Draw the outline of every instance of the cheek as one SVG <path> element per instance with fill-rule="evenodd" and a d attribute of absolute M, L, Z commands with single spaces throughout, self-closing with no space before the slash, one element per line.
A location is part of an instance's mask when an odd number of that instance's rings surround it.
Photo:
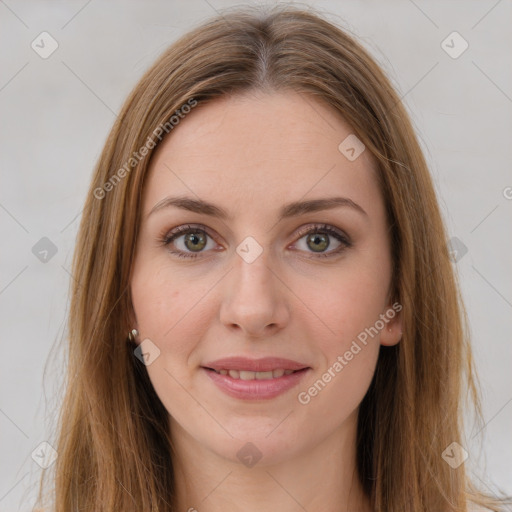
<path fill-rule="evenodd" d="M 322 364 L 318 371 L 323 381 L 333 388 L 333 393 L 338 394 L 334 389 L 338 388 L 344 394 L 348 392 L 359 395 L 358 390 L 365 390 L 371 381 L 380 347 L 380 330 L 375 327 L 381 313 L 380 302 L 370 295 L 364 294 L 359 287 L 352 294 L 347 287 L 346 293 L 337 299 L 329 309 L 323 309 L 325 321 L 334 333 L 330 332 L 328 336 L 321 337 L 315 346 L 323 355 Z"/>
<path fill-rule="evenodd" d="M 301 298 L 312 310 L 322 325 L 320 343 L 325 352 L 330 354 L 334 351 L 342 350 L 344 346 L 366 329 L 374 326 L 379 317 L 385 310 L 387 282 L 383 273 L 378 271 L 373 272 L 367 267 L 347 269 L 341 272 L 332 272 L 328 279 L 324 278 L 308 287 L 302 287 Z M 378 334 L 373 337 L 378 339 Z"/>
<path fill-rule="evenodd" d="M 339 367 L 331 363 L 313 379 L 302 386 L 297 395 L 299 411 L 299 415 L 303 418 L 303 435 L 309 434 L 314 438 L 318 431 L 332 432 L 345 422 L 359 407 L 369 387 L 373 377 L 378 356 L 378 347 L 369 346 L 364 348 L 349 361 Z M 306 418 L 312 418 L 309 422 Z"/>
<path fill-rule="evenodd" d="M 165 339 L 172 337 L 177 328 L 176 324 L 179 319 L 184 316 L 186 307 L 182 285 L 171 279 L 170 272 L 166 273 L 162 266 L 143 258 L 136 261 L 131 283 L 132 300 L 141 339 L 149 338 L 157 344 L 161 350 L 166 350 Z"/>
<path fill-rule="evenodd" d="M 347 415 L 357 407 L 367 391 L 372 379 L 380 350 L 380 315 L 385 311 L 386 287 L 385 262 L 381 262 L 379 266 L 363 265 L 332 274 L 329 280 L 323 279 L 321 285 L 310 287 L 305 302 L 314 306 L 317 314 L 321 321 L 321 326 L 316 330 L 314 343 L 317 349 L 322 355 L 321 362 L 309 382 L 305 382 L 299 391 L 303 393 L 299 402 L 307 407 L 310 412 L 316 411 L 320 416 L 327 410 L 332 411 L 332 426 L 345 419 Z"/>
<path fill-rule="evenodd" d="M 179 312 L 177 309 L 181 303 L 180 298 L 181 294 L 179 289 L 175 285 L 171 285 L 161 274 L 151 274 L 146 272 L 134 275 L 131 288 L 134 309 L 137 317 L 137 321 L 141 334 L 148 337 L 154 337 L 160 339 L 165 331 L 172 327 L 172 321 L 176 319 Z"/>
<path fill-rule="evenodd" d="M 165 367 L 183 373 L 187 371 L 190 356 L 212 322 L 213 309 L 208 295 L 218 280 L 218 276 L 211 275 L 198 276 L 190 269 L 179 270 L 157 259 L 148 260 L 139 260 L 135 266 L 131 285 L 132 299 L 141 339 L 149 338 L 159 347 Z"/>
<path fill-rule="evenodd" d="M 194 284 L 178 282 L 177 273 L 168 271 L 161 265 L 157 271 L 150 270 L 158 266 L 141 262 L 139 267 L 135 266 L 131 284 L 132 299 L 141 340 L 150 339 L 160 350 L 159 356 L 146 368 L 148 375 L 157 395 L 169 413 L 173 415 L 187 409 L 190 405 L 180 383 L 188 382 L 188 360 L 195 347 L 195 340 L 200 339 L 201 324 L 193 320 L 202 308 L 194 291 Z"/>
<path fill-rule="evenodd" d="M 333 274 L 332 279 L 321 287 L 311 288 L 309 295 L 304 301 L 310 304 L 316 304 L 318 313 L 324 327 L 316 331 L 315 347 L 322 355 L 321 362 L 311 379 L 302 385 L 297 397 L 299 401 L 309 412 L 325 418 L 325 413 L 329 410 L 329 419 L 325 419 L 327 425 L 333 428 L 346 419 L 347 415 L 357 408 L 367 391 L 373 377 L 380 349 L 380 330 L 375 327 L 385 307 L 385 287 L 387 283 L 379 272 L 371 272 L 368 268 L 346 273 Z"/>

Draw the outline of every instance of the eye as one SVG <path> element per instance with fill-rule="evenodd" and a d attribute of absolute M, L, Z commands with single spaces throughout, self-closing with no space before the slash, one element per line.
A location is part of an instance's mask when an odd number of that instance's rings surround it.
<path fill-rule="evenodd" d="M 296 244 L 302 245 L 303 250 L 307 252 L 313 252 L 315 257 L 329 257 L 334 256 L 340 253 L 345 249 L 352 246 L 352 244 L 347 236 L 343 232 L 332 226 L 325 224 L 317 224 L 313 226 L 308 226 L 300 230 L 298 234 L 300 238 Z M 325 252 L 331 245 L 330 237 L 335 238 L 338 245 L 332 250 Z M 304 241 L 303 245 L 298 243 Z"/>
<path fill-rule="evenodd" d="M 317 224 L 312 226 L 310 225 L 300 230 L 296 236 L 300 237 L 296 244 L 302 245 L 302 251 L 313 253 L 313 258 L 318 257 L 329 257 L 334 256 L 340 253 L 345 249 L 352 246 L 352 244 L 347 236 L 341 231 L 331 226 L 324 224 Z M 174 246 L 174 249 L 168 248 L 171 253 L 181 258 L 197 258 L 201 253 L 214 248 L 215 244 L 204 226 L 198 225 L 184 225 L 176 228 L 162 237 L 160 241 L 163 246 Z M 331 245 L 330 238 L 334 238 L 338 244 L 333 250 L 325 252 Z M 303 239 L 305 244 L 299 244 Z M 209 247 L 209 238 L 212 242 Z"/>
<path fill-rule="evenodd" d="M 170 253 L 182 258 L 196 258 L 203 249 L 212 249 L 212 247 L 208 247 L 208 238 L 212 238 L 208 234 L 203 226 L 185 225 L 176 228 L 162 238 L 161 243 L 166 246 L 171 245 L 177 246 L 177 250 L 169 248 Z"/>

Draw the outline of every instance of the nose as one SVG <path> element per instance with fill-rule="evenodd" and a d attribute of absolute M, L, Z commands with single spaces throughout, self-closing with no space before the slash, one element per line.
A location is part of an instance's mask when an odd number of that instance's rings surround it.
<path fill-rule="evenodd" d="M 234 266 L 223 281 L 223 295 L 220 312 L 220 322 L 229 329 L 234 331 L 238 330 L 247 338 L 262 338 L 274 334 L 284 328 L 288 322 L 290 317 L 289 298 L 290 291 L 283 282 L 283 278 L 279 274 L 279 270 L 270 266 L 266 249 L 262 254 L 250 264 L 236 254 L 234 258 Z"/>

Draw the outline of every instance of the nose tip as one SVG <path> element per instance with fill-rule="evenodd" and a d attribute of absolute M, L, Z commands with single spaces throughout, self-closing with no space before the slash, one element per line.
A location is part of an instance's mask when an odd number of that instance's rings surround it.
<path fill-rule="evenodd" d="M 288 310 L 285 296 L 273 270 L 267 265 L 266 256 L 261 254 L 249 264 L 242 256 L 236 265 L 231 275 L 224 283 L 225 288 L 220 315 L 221 322 L 232 329 L 240 329 L 246 337 L 254 340 L 269 336 L 284 326 L 288 319 Z M 247 244 L 249 253 L 256 254 L 249 240 Z"/>

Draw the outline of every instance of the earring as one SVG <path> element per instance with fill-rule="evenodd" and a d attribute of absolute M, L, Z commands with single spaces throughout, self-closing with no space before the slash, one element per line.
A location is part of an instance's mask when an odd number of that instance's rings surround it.
<path fill-rule="evenodd" d="M 135 342 L 135 338 L 139 335 L 138 330 L 134 329 L 133 329 L 128 333 L 128 337 L 129 341 L 134 342 Z"/>
<path fill-rule="evenodd" d="M 403 334 L 401 330 L 400 333 L 400 335 L 399 342 L 402 338 L 402 334 Z M 392 328 L 390 327 L 388 327 L 388 332 L 392 332 Z"/>

